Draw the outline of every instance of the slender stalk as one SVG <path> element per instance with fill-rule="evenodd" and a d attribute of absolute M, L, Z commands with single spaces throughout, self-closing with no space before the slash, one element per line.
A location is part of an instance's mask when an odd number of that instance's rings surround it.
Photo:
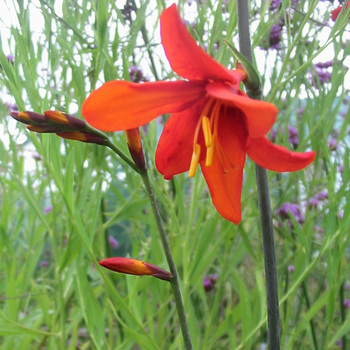
<path fill-rule="evenodd" d="M 268 181 L 267 171 L 256 164 L 255 166 L 258 192 L 258 195 L 264 254 L 266 285 L 268 321 L 268 342 L 270 350 L 280 350 L 280 345 L 279 307 L 278 295 L 276 257 L 275 254 L 273 230 Z M 252 63 L 252 54 L 249 27 L 249 12 L 247 0 L 238 0 L 237 3 L 238 18 L 239 38 L 240 52 Z M 261 99 L 261 91 L 255 91 L 250 94 L 251 98 Z"/>
<path fill-rule="evenodd" d="M 106 146 L 108 147 L 112 150 L 119 156 L 134 170 L 138 173 L 140 173 L 140 169 L 136 166 L 132 160 L 121 151 L 108 139 L 106 141 Z"/>
<path fill-rule="evenodd" d="M 317 338 L 315 329 L 314 324 L 312 319 L 309 320 L 312 336 L 314 348 L 316 350 L 318 350 Z M 305 298 L 307 309 L 309 310 L 311 307 L 310 299 L 308 294 L 305 281 L 303 281 L 302 286 L 302 290 Z"/>
<path fill-rule="evenodd" d="M 92 130 L 98 135 L 105 139 L 105 145 L 108 147 L 118 155 L 132 168 L 141 175 L 145 188 L 151 204 L 152 209 L 159 232 L 162 244 L 172 277 L 169 282 L 170 282 L 173 293 L 182 333 L 186 350 L 191 350 L 193 349 L 188 327 L 186 316 L 181 294 L 177 272 L 172 256 L 165 230 L 162 224 L 162 220 L 159 211 L 154 194 L 153 188 L 149 179 L 147 169 L 142 169 L 136 166 L 135 163 L 116 147 L 105 134 L 91 127 Z"/>
<path fill-rule="evenodd" d="M 344 281 L 341 285 L 339 292 L 339 297 L 340 307 L 341 317 L 342 325 L 345 321 L 346 317 L 345 313 L 344 298 Z M 344 336 L 342 338 L 342 344 L 344 349 L 347 349 L 346 334 L 344 334 Z"/>
<path fill-rule="evenodd" d="M 166 234 L 165 230 L 162 224 L 162 220 L 159 211 L 155 198 L 153 189 L 146 169 L 140 173 L 149 198 L 151 203 L 152 208 L 156 223 L 159 231 L 162 244 L 172 277 L 171 276 L 170 282 L 172 289 L 179 319 L 181 329 L 184 341 L 185 349 L 188 350 L 192 350 L 192 345 L 188 328 L 186 316 L 181 294 L 177 272 L 172 256 Z"/>

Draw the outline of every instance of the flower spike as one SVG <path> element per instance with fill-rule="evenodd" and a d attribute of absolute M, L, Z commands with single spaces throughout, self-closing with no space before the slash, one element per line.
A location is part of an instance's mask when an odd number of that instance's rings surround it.
<path fill-rule="evenodd" d="M 44 111 L 44 115 L 34 112 L 29 111 L 19 112 L 15 111 L 11 112 L 11 116 L 18 121 L 27 125 L 28 130 L 39 133 L 55 133 L 62 138 L 103 145 L 106 143 L 107 139 L 102 133 L 88 126 L 85 121 L 59 111 L 51 111 Z"/>

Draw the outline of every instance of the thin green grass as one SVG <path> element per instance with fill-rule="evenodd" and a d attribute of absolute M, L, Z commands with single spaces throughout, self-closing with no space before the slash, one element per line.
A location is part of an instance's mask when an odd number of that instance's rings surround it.
<path fill-rule="evenodd" d="M 107 148 L 59 139 L 54 135 L 34 135 L 10 119 L 7 106 L 1 105 L 0 110 L 0 342 L 2 349 L 74 349 L 78 343 L 81 349 L 183 349 L 183 343 L 170 287 L 156 278 L 116 275 L 103 269 L 96 262 L 109 256 L 128 256 L 168 268 L 141 178 Z M 265 97 L 278 106 L 280 111 L 276 125 L 277 143 L 293 149 L 289 141 L 288 126 L 295 126 L 299 136 L 296 151 L 317 150 L 317 159 L 307 170 L 289 174 L 269 173 L 271 199 L 274 216 L 281 317 L 282 349 L 337 349 L 339 339 L 348 347 L 350 323 L 347 302 L 350 298 L 349 281 L 349 125 L 348 92 L 344 85 L 349 47 L 343 45 L 349 34 L 348 18 L 343 18 L 330 29 L 328 40 L 319 46 L 319 34 L 334 8 L 330 2 L 299 1 L 296 10 L 290 9 L 292 3 L 284 0 L 280 8 L 271 11 L 268 4 L 251 2 L 252 39 L 255 56 L 262 78 Z M 242 222 L 237 226 L 222 219 L 212 206 L 205 182 L 200 174 L 190 180 L 185 173 L 165 182 L 156 170 L 153 157 L 163 124 L 160 120 L 151 122 L 142 135 L 151 180 L 179 275 L 184 303 L 194 349 L 257 349 L 267 342 L 265 287 L 254 164 L 247 160 L 242 197 Z M 57 109 L 80 116 L 80 106 L 90 91 L 108 80 L 128 78 L 128 69 L 134 65 L 142 65 L 144 73 L 151 80 L 175 77 L 166 60 L 160 44 L 158 16 L 168 3 L 163 1 L 140 1 L 129 22 L 119 2 L 99 1 L 64 2 L 59 10 L 51 0 L 27 4 L 14 1 L 18 25 L 6 28 L 1 18 L 0 75 L 0 97 L 3 103 L 17 104 L 19 109 L 36 110 Z M 190 32 L 207 51 L 229 68 L 235 67 L 230 52 L 222 40 L 237 43 L 237 19 L 235 2 L 209 1 L 202 5 L 178 1 L 184 19 L 196 19 Z M 335 62 L 326 70 L 332 74 L 329 82 L 322 83 L 313 64 L 327 45 L 334 49 Z M 285 22 L 280 50 L 260 49 L 268 43 L 271 26 L 283 18 Z M 286 202 L 298 204 L 305 219 L 300 223 L 297 218 L 283 219 L 276 211 Z M 33 5 L 44 26 L 32 41 Z M 317 208 L 308 206 L 309 199 L 324 190 L 328 190 L 328 198 L 319 201 Z M 127 153 L 124 134 L 118 133 L 109 136 L 119 148 Z M 209 292 L 203 288 L 203 278 L 215 274 L 218 278 Z M 108 236 L 112 236 L 120 243 L 118 249 L 109 245 Z M 13 63 L 6 57 L 14 55 Z"/>

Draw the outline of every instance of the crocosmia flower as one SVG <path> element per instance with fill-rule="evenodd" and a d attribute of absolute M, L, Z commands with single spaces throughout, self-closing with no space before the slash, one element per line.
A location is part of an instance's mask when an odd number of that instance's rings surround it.
<path fill-rule="evenodd" d="M 339 7 L 332 11 L 331 14 L 331 19 L 334 21 L 336 21 L 343 7 L 344 6 L 339 6 Z M 345 8 L 348 9 L 346 8 L 350 5 L 350 1 L 348 1 L 347 3 L 346 1 Z"/>
<path fill-rule="evenodd" d="M 189 170 L 189 176 L 194 176 L 199 164 L 209 188 L 214 206 L 223 217 L 237 224 L 241 221 L 241 192 L 246 154 L 261 167 L 280 172 L 300 170 L 310 164 L 316 156 L 314 152 L 296 153 L 271 143 L 265 136 L 274 124 L 278 111 L 273 104 L 249 98 L 240 88 L 240 83 L 246 78 L 246 74 L 242 69 L 229 70 L 217 62 L 198 46 L 185 27 L 178 13 L 176 4 L 162 12 L 160 19 L 162 44 L 172 69 L 186 80 L 147 82 L 138 84 L 124 81 L 110 81 L 91 93 L 83 105 L 82 110 L 83 117 L 96 128 L 107 131 L 127 130 L 138 127 L 165 113 L 172 113 L 163 130 L 156 152 L 156 167 L 167 180 L 178 174 Z"/>

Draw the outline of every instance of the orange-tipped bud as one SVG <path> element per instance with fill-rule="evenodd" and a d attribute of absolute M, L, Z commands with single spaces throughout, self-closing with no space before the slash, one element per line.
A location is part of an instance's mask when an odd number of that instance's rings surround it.
<path fill-rule="evenodd" d="M 44 125 L 27 125 L 27 129 L 34 132 L 41 133 L 57 133 L 62 131 L 63 130 L 60 126 L 50 125 L 42 124 Z"/>
<path fill-rule="evenodd" d="M 171 274 L 164 270 L 159 267 L 152 264 L 142 262 L 142 261 L 129 258 L 121 257 L 111 257 L 98 262 L 100 265 L 106 268 L 116 272 L 134 275 L 150 275 L 160 279 L 170 281 Z"/>
<path fill-rule="evenodd" d="M 44 111 L 44 115 L 38 113 L 26 111 L 24 112 L 16 112 L 18 111 L 11 112 L 11 116 L 15 119 L 27 125 L 28 130 L 40 133 L 54 133 L 63 138 L 89 143 L 93 143 L 101 145 L 105 144 L 107 139 L 103 137 L 103 134 L 95 133 L 89 128 L 87 126 L 86 122 L 82 120 L 59 111 L 51 111 Z"/>
<path fill-rule="evenodd" d="M 146 167 L 145 160 L 142 146 L 139 128 L 133 128 L 135 129 L 130 129 L 125 131 L 128 146 L 130 154 L 138 168 L 143 169 L 147 168 Z"/>
<path fill-rule="evenodd" d="M 86 126 L 86 122 L 82 120 L 59 111 L 55 111 L 49 110 L 44 112 L 45 117 L 53 123 L 58 124 L 60 124 L 72 127 L 75 129 L 84 129 Z"/>
<path fill-rule="evenodd" d="M 24 124 L 35 125 L 46 123 L 46 119 L 44 115 L 38 113 L 27 111 L 18 112 L 16 111 L 11 111 L 11 116 L 18 121 L 24 123 Z"/>
<path fill-rule="evenodd" d="M 58 111 L 54 111 L 48 110 L 50 111 L 45 111 L 44 114 L 47 119 L 54 123 L 66 125 L 69 125 L 68 119 L 66 118 L 62 112 Z"/>
<path fill-rule="evenodd" d="M 71 132 L 57 132 L 56 134 L 61 137 L 67 139 L 75 140 L 88 143 L 93 143 L 102 145 L 105 144 L 105 139 L 99 136 L 92 133 L 86 132 L 77 131 L 73 131 Z"/>

